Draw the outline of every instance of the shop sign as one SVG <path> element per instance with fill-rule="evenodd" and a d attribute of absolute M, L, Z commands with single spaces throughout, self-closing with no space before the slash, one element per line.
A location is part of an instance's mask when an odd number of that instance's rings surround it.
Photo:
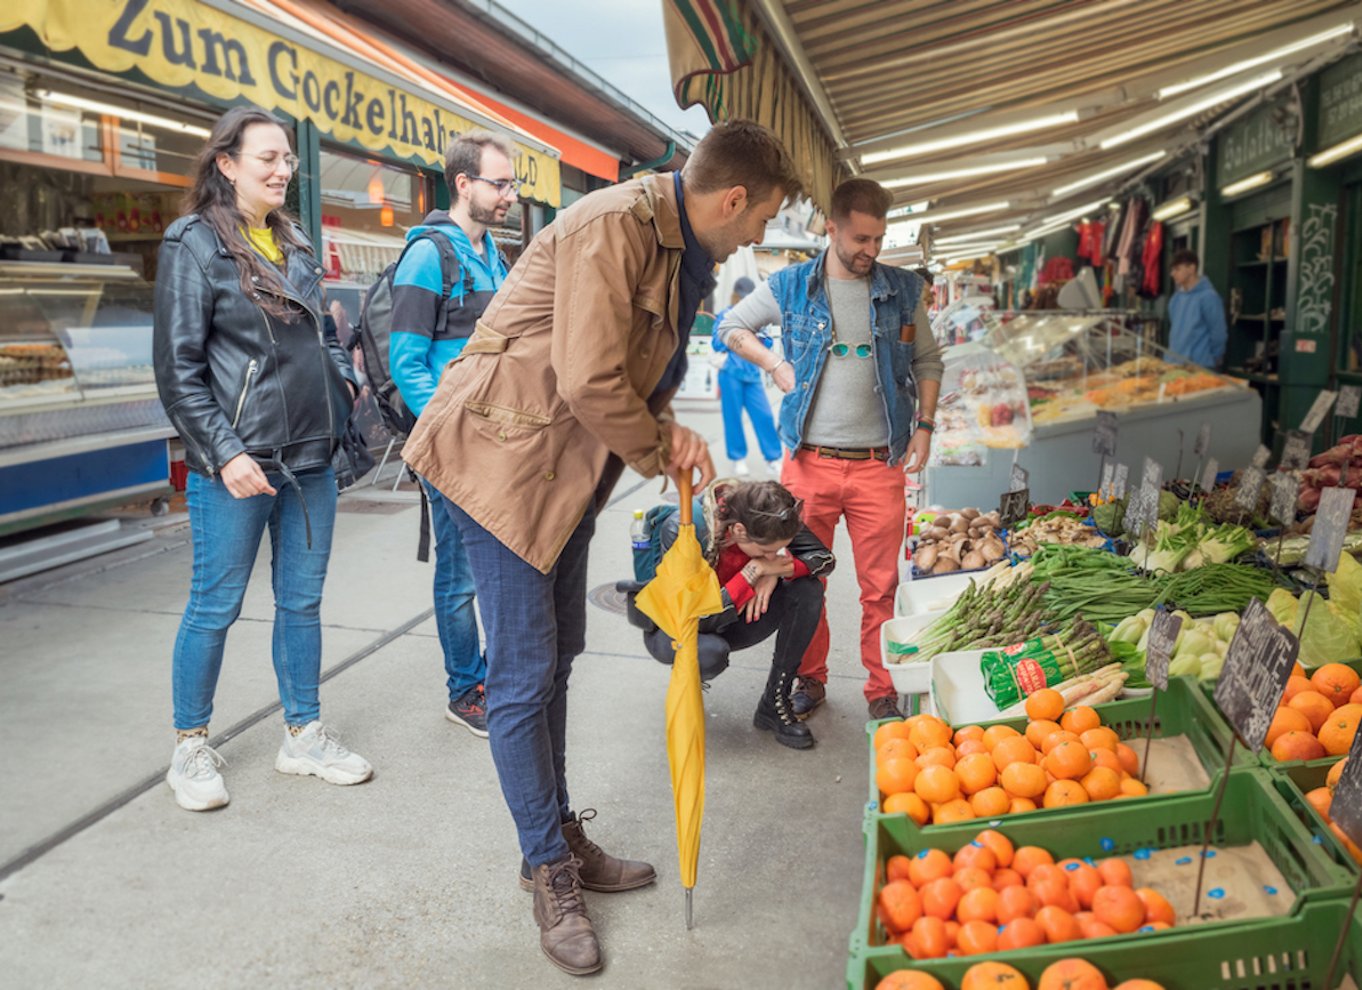
<path fill-rule="evenodd" d="M 1318 113 L 1318 149 L 1328 148 L 1362 132 L 1362 55 L 1353 55 L 1341 60 L 1320 73 L 1320 89 Z"/>
<path fill-rule="evenodd" d="M 454 136 L 480 126 L 450 108 L 417 96 L 196 0 L 16 0 L 0 14 L 0 33 L 30 27 L 50 50 L 61 52 L 76 49 L 99 69 L 119 73 L 137 69 L 156 82 L 173 90 L 193 86 L 224 102 L 243 100 L 311 122 L 330 138 L 442 168 L 446 145 Z M 557 207 L 562 200 L 559 161 L 549 153 L 516 141 L 515 169 L 527 197 Z"/>
<path fill-rule="evenodd" d="M 1217 181 L 1222 185 L 1258 172 L 1291 158 L 1294 152 L 1296 127 L 1293 122 L 1285 126 L 1276 119 L 1285 114 L 1295 114 L 1288 105 L 1279 103 L 1262 107 L 1227 128 L 1218 141 Z"/>

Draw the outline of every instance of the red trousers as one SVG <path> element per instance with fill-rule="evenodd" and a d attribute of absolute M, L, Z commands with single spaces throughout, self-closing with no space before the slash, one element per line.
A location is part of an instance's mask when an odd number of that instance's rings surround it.
<path fill-rule="evenodd" d="M 803 519 L 810 531 L 831 549 L 838 520 L 845 517 L 852 546 L 861 604 L 861 660 L 868 674 L 864 692 L 867 700 L 897 695 L 880 653 L 880 625 L 891 617 L 899 578 L 898 562 L 903 551 L 905 508 L 904 475 L 902 467 L 877 460 L 850 460 L 822 457 L 812 451 L 800 450 L 786 460 L 782 472 L 782 484 L 797 497 L 804 500 Z M 825 610 L 798 671 L 800 677 L 827 683 L 829 634 Z"/>

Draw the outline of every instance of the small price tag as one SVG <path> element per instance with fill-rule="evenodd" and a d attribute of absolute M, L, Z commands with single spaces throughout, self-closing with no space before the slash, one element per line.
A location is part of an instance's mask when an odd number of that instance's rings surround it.
<path fill-rule="evenodd" d="M 1116 497 L 1114 494 L 1114 473 L 1115 465 L 1110 461 L 1105 461 L 1103 465 L 1101 480 L 1099 488 L 1099 494 L 1105 497 Z"/>
<path fill-rule="evenodd" d="M 1008 528 L 1025 517 L 1029 509 L 1029 488 L 1016 489 L 1002 494 L 1000 503 L 999 514 L 1003 527 Z"/>
<path fill-rule="evenodd" d="M 1358 733 L 1352 745 L 1346 765 L 1334 789 L 1332 800 L 1329 810 L 1331 819 L 1345 835 L 1355 843 L 1362 845 L 1362 733 Z"/>
<path fill-rule="evenodd" d="M 1114 498 L 1119 499 L 1124 498 L 1127 493 L 1129 468 L 1123 462 L 1115 466 L 1112 484 L 1112 493 Z"/>
<path fill-rule="evenodd" d="M 1170 662 L 1183 620 L 1171 611 L 1160 608 L 1156 613 L 1152 622 L 1146 644 L 1146 676 L 1150 683 L 1161 690 L 1166 690 L 1168 686 Z"/>
<path fill-rule="evenodd" d="M 1097 422 L 1092 439 L 1092 452 L 1105 457 L 1113 456 L 1116 452 L 1118 431 L 1117 418 L 1114 413 L 1100 411 L 1097 415 Z"/>
<path fill-rule="evenodd" d="M 1270 519 L 1284 526 L 1295 522 L 1295 508 L 1299 485 L 1293 475 L 1282 473 L 1278 473 L 1272 477 L 1271 489 Z"/>
<path fill-rule="evenodd" d="M 1255 753 L 1261 748 L 1299 651 L 1299 643 L 1295 636 L 1276 622 L 1261 601 L 1255 598 L 1250 600 L 1228 649 L 1224 666 L 1214 691 L 1214 700 L 1249 750 Z"/>
<path fill-rule="evenodd" d="M 1297 471 L 1305 469 L 1310 458 L 1311 438 L 1309 434 L 1299 430 L 1288 431 L 1285 437 L 1280 467 L 1284 471 Z"/>
<path fill-rule="evenodd" d="M 1211 492 L 1214 488 L 1219 469 L 1218 460 L 1214 458 L 1209 458 L 1205 464 L 1200 481 L 1200 487 L 1203 492 Z"/>
<path fill-rule="evenodd" d="M 1302 421 L 1300 429 L 1307 434 L 1315 433 L 1332 407 L 1337 396 L 1337 392 L 1322 390 L 1318 394 L 1310 409 Z"/>
<path fill-rule="evenodd" d="M 1305 565 L 1327 573 L 1336 570 L 1344 539 L 1349 525 L 1356 493 L 1352 488 L 1330 487 L 1322 491 L 1304 561 Z"/>
<path fill-rule="evenodd" d="M 1254 465 L 1244 470 L 1234 498 L 1234 505 L 1246 513 L 1252 514 L 1256 510 L 1262 487 L 1265 481 L 1265 473 L 1262 467 Z"/>
<path fill-rule="evenodd" d="M 1029 471 L 1015 462 L 1011 467 L 1010 472 L 1010 490 L 1015 492 L 1029 487 Z"/>
<path fill-rule="evenodd" d="M 1202 423 L 1198 431 L 1194 444 L 1194 456 L 1201 457 L 1208 454 L 1212 430 L 1210 423 Z"/>
<path fill-rule="evenodd" d="M 1336 402 L 1334 412 L 1337 417 L 1347 419 L 1356 417 L 1359 410 L 1359 403 L 1362 398 L 1362 387 L 1353 385 L 1340 387 Z"/>
<path fill-rule="evenodd" d="M 1251 461 L 1251 467 L 1265 468 L 1271 456 L 1271 451 L 1264 445 L 1260 444 L 1255 452 Z"/>

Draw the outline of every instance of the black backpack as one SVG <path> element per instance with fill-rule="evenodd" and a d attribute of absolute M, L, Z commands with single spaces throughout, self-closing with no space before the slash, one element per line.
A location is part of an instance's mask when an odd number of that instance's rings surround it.
<path fill-rule="evenodd" d="M 386 426 L 398 439 L 405 439 L 415 425 L 416 418 L 405 404 L 391 374 L 389 354 L 393 307 L 393 283 L 396 270 L 407 250 L 422 239 L 429 239 L 439 251 L 442 275 L 442 304 L 432 336 L 439 337 L 446 326 L 451 306 L 461 306 L 463 299 L 450 300 L 452 289 L 462 275 L 466 297 L 473 291 L 472 274 L 464 272 L 452 243 L 446 235 L 436 230 L 426 230 L 408 242 L 399 258 L 387 266 L 367 292 L 357 332 L 371 389 Z"/>

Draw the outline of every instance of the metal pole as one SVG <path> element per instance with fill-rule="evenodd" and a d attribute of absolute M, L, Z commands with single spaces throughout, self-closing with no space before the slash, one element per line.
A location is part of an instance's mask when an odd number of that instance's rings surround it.
<path fill-rule="evenodd" d="M 1334 979 L 1344 946 L 1348 943 L 1349 936 L 1348 927 L 1362 895 L 1362 875 L 1360 875 L 1358 882 L 1354 889 L 1350 904 L 1345 916 L 1344 923 L 1330 961 L 1325 981 L 1321 990 L 1331 990 L 1335 986 Z"/>
<path fill-rule="evenodd" d="M 1148 766 L 1153 734 L 1159 690 L 1156 685 L 1152 692 L 1151 704 L 1146 729 L 1146 748 L 1140 771 L 1139 781 L 1146 783 Z"/>
<path fill-rule="evenodd" d="M 1225 765 L 1210 819 L 1206 826 L 1203 836 L 1203 846 L 1199 863 L 1193 910 L 1192 916 L 1198 915 L 1207 852 L 1219 815 L 1230 773 L 1235 746 L 1238 739 L 1237 734 L 1233 734 L 1227 752 Z"/>

